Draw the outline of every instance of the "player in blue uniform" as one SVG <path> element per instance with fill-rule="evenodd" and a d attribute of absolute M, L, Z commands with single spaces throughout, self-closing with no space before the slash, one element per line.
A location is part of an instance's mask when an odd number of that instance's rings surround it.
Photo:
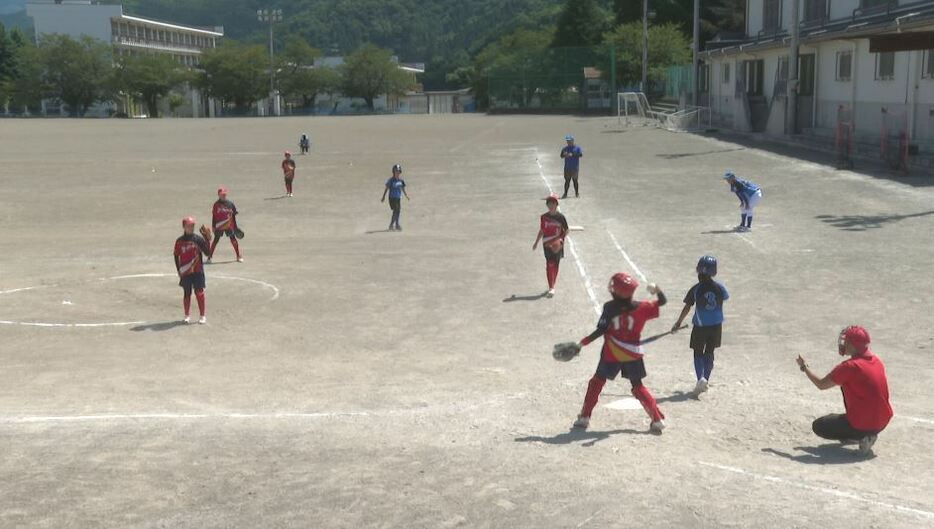
<path fill-rule="evenodd" d="M 579 186 L 578 179 L 579 175 L 580 159 L 583 155 L 583 151 L 579 146 L 575 145 L 575 138 L 571 135 L 567 135 L 565 138 L 567 145 L 562 150 L 560 155 L 564 162 L 564 195 L 560 198 L 567 198 L 570 185 L 573 182 L 575 194 L 579 198 Z"/>
<path fill-rule="evenodd" d="M 752 182 L 744 179 L 737 178 L 734 172 L 729 170 L 724 174 L 723 178 L 729 182 L 731 192 L 737 195 L 740 201 L 741 215 L 741 222 L 735 229 L 742 232 L 751 231 L 754 209 L 762 197 L 762 192 L 759 186 Z"/>
<path fill-rule="evenodd" d="M 395 164 L 392 169 L 393 176 L 386 182 L 384 191 L 381 202 L 384 202 L 388 192 L 390 205 L 393 213 L 389 227 L 390 231 L 396 230 L 401 231 L 402 229 L 399 220 L 401 212 L 401 199 L 403 194 L 408 201 L 409 197 L 406 191 L 406 183 L 401 177 L 403 167 L 399 164 Z"/>
<path fill-rule="evenodd" d="M 729 299 L 729 293 L 723 285 L 713 279 L 717 273 L 717 259 L 709 254 L 699 259 L 696 269 L 699 282 L 690 288 L 684 299 L 685 305 L 671 332 L 676 332 L 681 326 L 683 321 L 693 306 L 695 311 L 692 321 L 693 326 L 690 341 L 690 346 L 694 353 L 694 364 L 697 381 L 694 392 L 696 396 L 706 391 L 714 365 L 714 350 L 721 345 L 722 324 L 724 320 L 723 309 L 723 302 Z"/>

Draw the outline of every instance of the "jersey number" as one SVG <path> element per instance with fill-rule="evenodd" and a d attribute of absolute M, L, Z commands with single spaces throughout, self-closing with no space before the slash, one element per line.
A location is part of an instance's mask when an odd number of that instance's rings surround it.
<path fill-rule="evenodd" d="M 717 298 L 714 292 L 708 292 L 704 295 L 706 302 L 705 310 L 715 310 L 717 307 Z"/>
<path fill-rule="evenodd" d="M 634 327 L 634 318 L 630 315 L 626 317 L 626 328 L 628 331 L 632 331 Z M 615 330 L 620 330 L 621 326 L 621 315 L 613 318 L 612 322 Z"/>

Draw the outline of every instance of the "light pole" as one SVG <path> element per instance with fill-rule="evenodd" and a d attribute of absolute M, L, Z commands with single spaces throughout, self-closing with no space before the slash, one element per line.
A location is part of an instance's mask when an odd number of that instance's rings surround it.
<path fill-rule="evenodd" d="M 648 33 L 648 21 L 655 18 L 655 12 L 648 9 L 648 0 L 643 0 L 643 26 L 642 59 L 642 70 L 640 90 L 644 93 L 647 91 L 648 59 L 648 50 L 649 46 Z"/>
<path fill-rule="evenodd" d="M 693 5 L 693 45 L 692 68 L 693 85 L 692 88 L 692 106 L 696 107 L 699 103 L 699 68 L 700 24 L 700 0 L 694 0 Z"/>
<path fill-rule="evenodd" d="M 268 22 L 269 26 L 270 79 L 269 100 L 269 112 L 271 116 L 275 113 L 275 75 L 274 52 L 274 36 L 273 31 L 274 23 L 283 21 L 282 9 L 258 9 L 257 14 L 259 22 Z"/>

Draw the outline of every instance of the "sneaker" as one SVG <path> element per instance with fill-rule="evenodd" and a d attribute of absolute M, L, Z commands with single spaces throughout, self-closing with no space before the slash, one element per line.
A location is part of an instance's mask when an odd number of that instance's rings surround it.
<path fill-rule="evenodd" d="M 694 391 L 695 395 L 698 395 L 707 391 L 709 386 L 708 381 L 704 378 L 702 378 L 697 381 Z"/>
<path fill-rule="evenodd" d="M 206 324 L 206 318 L 205 316 L 201 316 L 198 322 L 200 324 Z"/>
<path fill-rule="evenodd" d="M 582 415 L 578 415 L 577 419 L 573 424 L 573 428 L 580 429 L 587 429 L 589 426 L 590 417 L 587 417 Z"/>
<path fill-rule="evenodd" d="M 660 420 L 656 421 L 653 421 L 650 426 L 650 432 L 657 434 L 661 434 L 666 427 L 664 420 Z"/>
<path fill-rule="evenodd" d="M 859 440 L 858 453 L 863 456 L 867 456 L 872 454 L 872 448 L 877 439 L 877 435 L 873 434 L 874 435 L 869 435 Z"/>
<path fill-rule="evenodd" d="M 182 321 L 186 324 L 190 324 L 191 320 L 190 316 L 188 315 L 186 315 Z"/>
<path fill-rule="evenodd" d="M 205 262 L 205 264 L 212 264 L 212 257 L 210 256 L 208 256 Z"/>
<path fill-rule="evenodd" d="M 237 262 L 242 263 L 244 261 L 243 257 L 237 257 Z"/>
<path fill-rule="evenodd" d="M 739 232 L 743 232 L 747 231 L 747 228 L 743 225 L 739 225 L 734 228 L 734 231 Z"/>
<path fill-rule="evenodd" d="M 548 298 L 553 298 L 555 294 L 555 290 L 552 288 L 548 290 L 545 295 Z"/>
<path fill-rule="evenodd" d="M 401 225 L 398 225 L 397 223 L 396 227 L 396 231 L 402 231 Z"/>
<path fill-rule="evenodd" d="M 389 231 L 393 231 L 395 230 L 395 226 L 392 224 L 390 224 L 388 230 Z"/>
<path fill-rule="evenodd" d="M 569 195 L 565 194 L 561 196 L 561 199 L 566 199 L 569 197 L 567 196 Z"/>

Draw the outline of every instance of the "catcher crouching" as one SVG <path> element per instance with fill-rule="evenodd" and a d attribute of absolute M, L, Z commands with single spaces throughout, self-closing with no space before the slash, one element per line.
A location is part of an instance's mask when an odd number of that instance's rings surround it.
<path fill-rule="evenodd" d="M 582 409 L 573 426 L 577 428 L 587 428 L 600 394 L 607 380 L 614 380 L 618 374 L 630 380 L 633 396 L 639 401 L 651 420 L 650 430 L 659 435 L 665 427 L 664 416 L 648 388 L 642 382 L 647 375 L 644 363 L 644 350 L 641 341 L 641 332 L 647 321 L 659 317 L 659 308 L 668 302 L 662 291 L 652 283 L 648 285 L 649 292 L 657 296 L 657 300 L 645 301 L 633 301 L 633 296 L 639 285 L 637 281 L 626 273 L 616 273 L 610 280 L 608 289 L 613 299 L 605 304 L 595 331 L 581 340 L 577 350 L 603 336 L 604 342 L 596 372 L 589 382 Z M 566 344 L 558 344 L 553 354 L 557 360 L 574 354 L 574 350 Z"/>
<path fill-rule="evenodd" d="M 211 229 L 203 224 L 200 229 L 201 235 L 194 234 L 195 218 L 186 216 L 182 221 L 184 233 L 175 241 L 174 252 L 174 258 L 179 278 L 179 286 L 183 287 L 184 295 L 183 299 L 184 323 L 190 323 L 190 315 L 191 295 L 194 290 L 198 305 L 200 315 L 199 324 L 206 324 L 205 309 L 205 297 L 204 290 L 206 286 L 203 259 L 203 255 L 209 255 L 210 249 L 207 241 L 211 239 Z"/>

